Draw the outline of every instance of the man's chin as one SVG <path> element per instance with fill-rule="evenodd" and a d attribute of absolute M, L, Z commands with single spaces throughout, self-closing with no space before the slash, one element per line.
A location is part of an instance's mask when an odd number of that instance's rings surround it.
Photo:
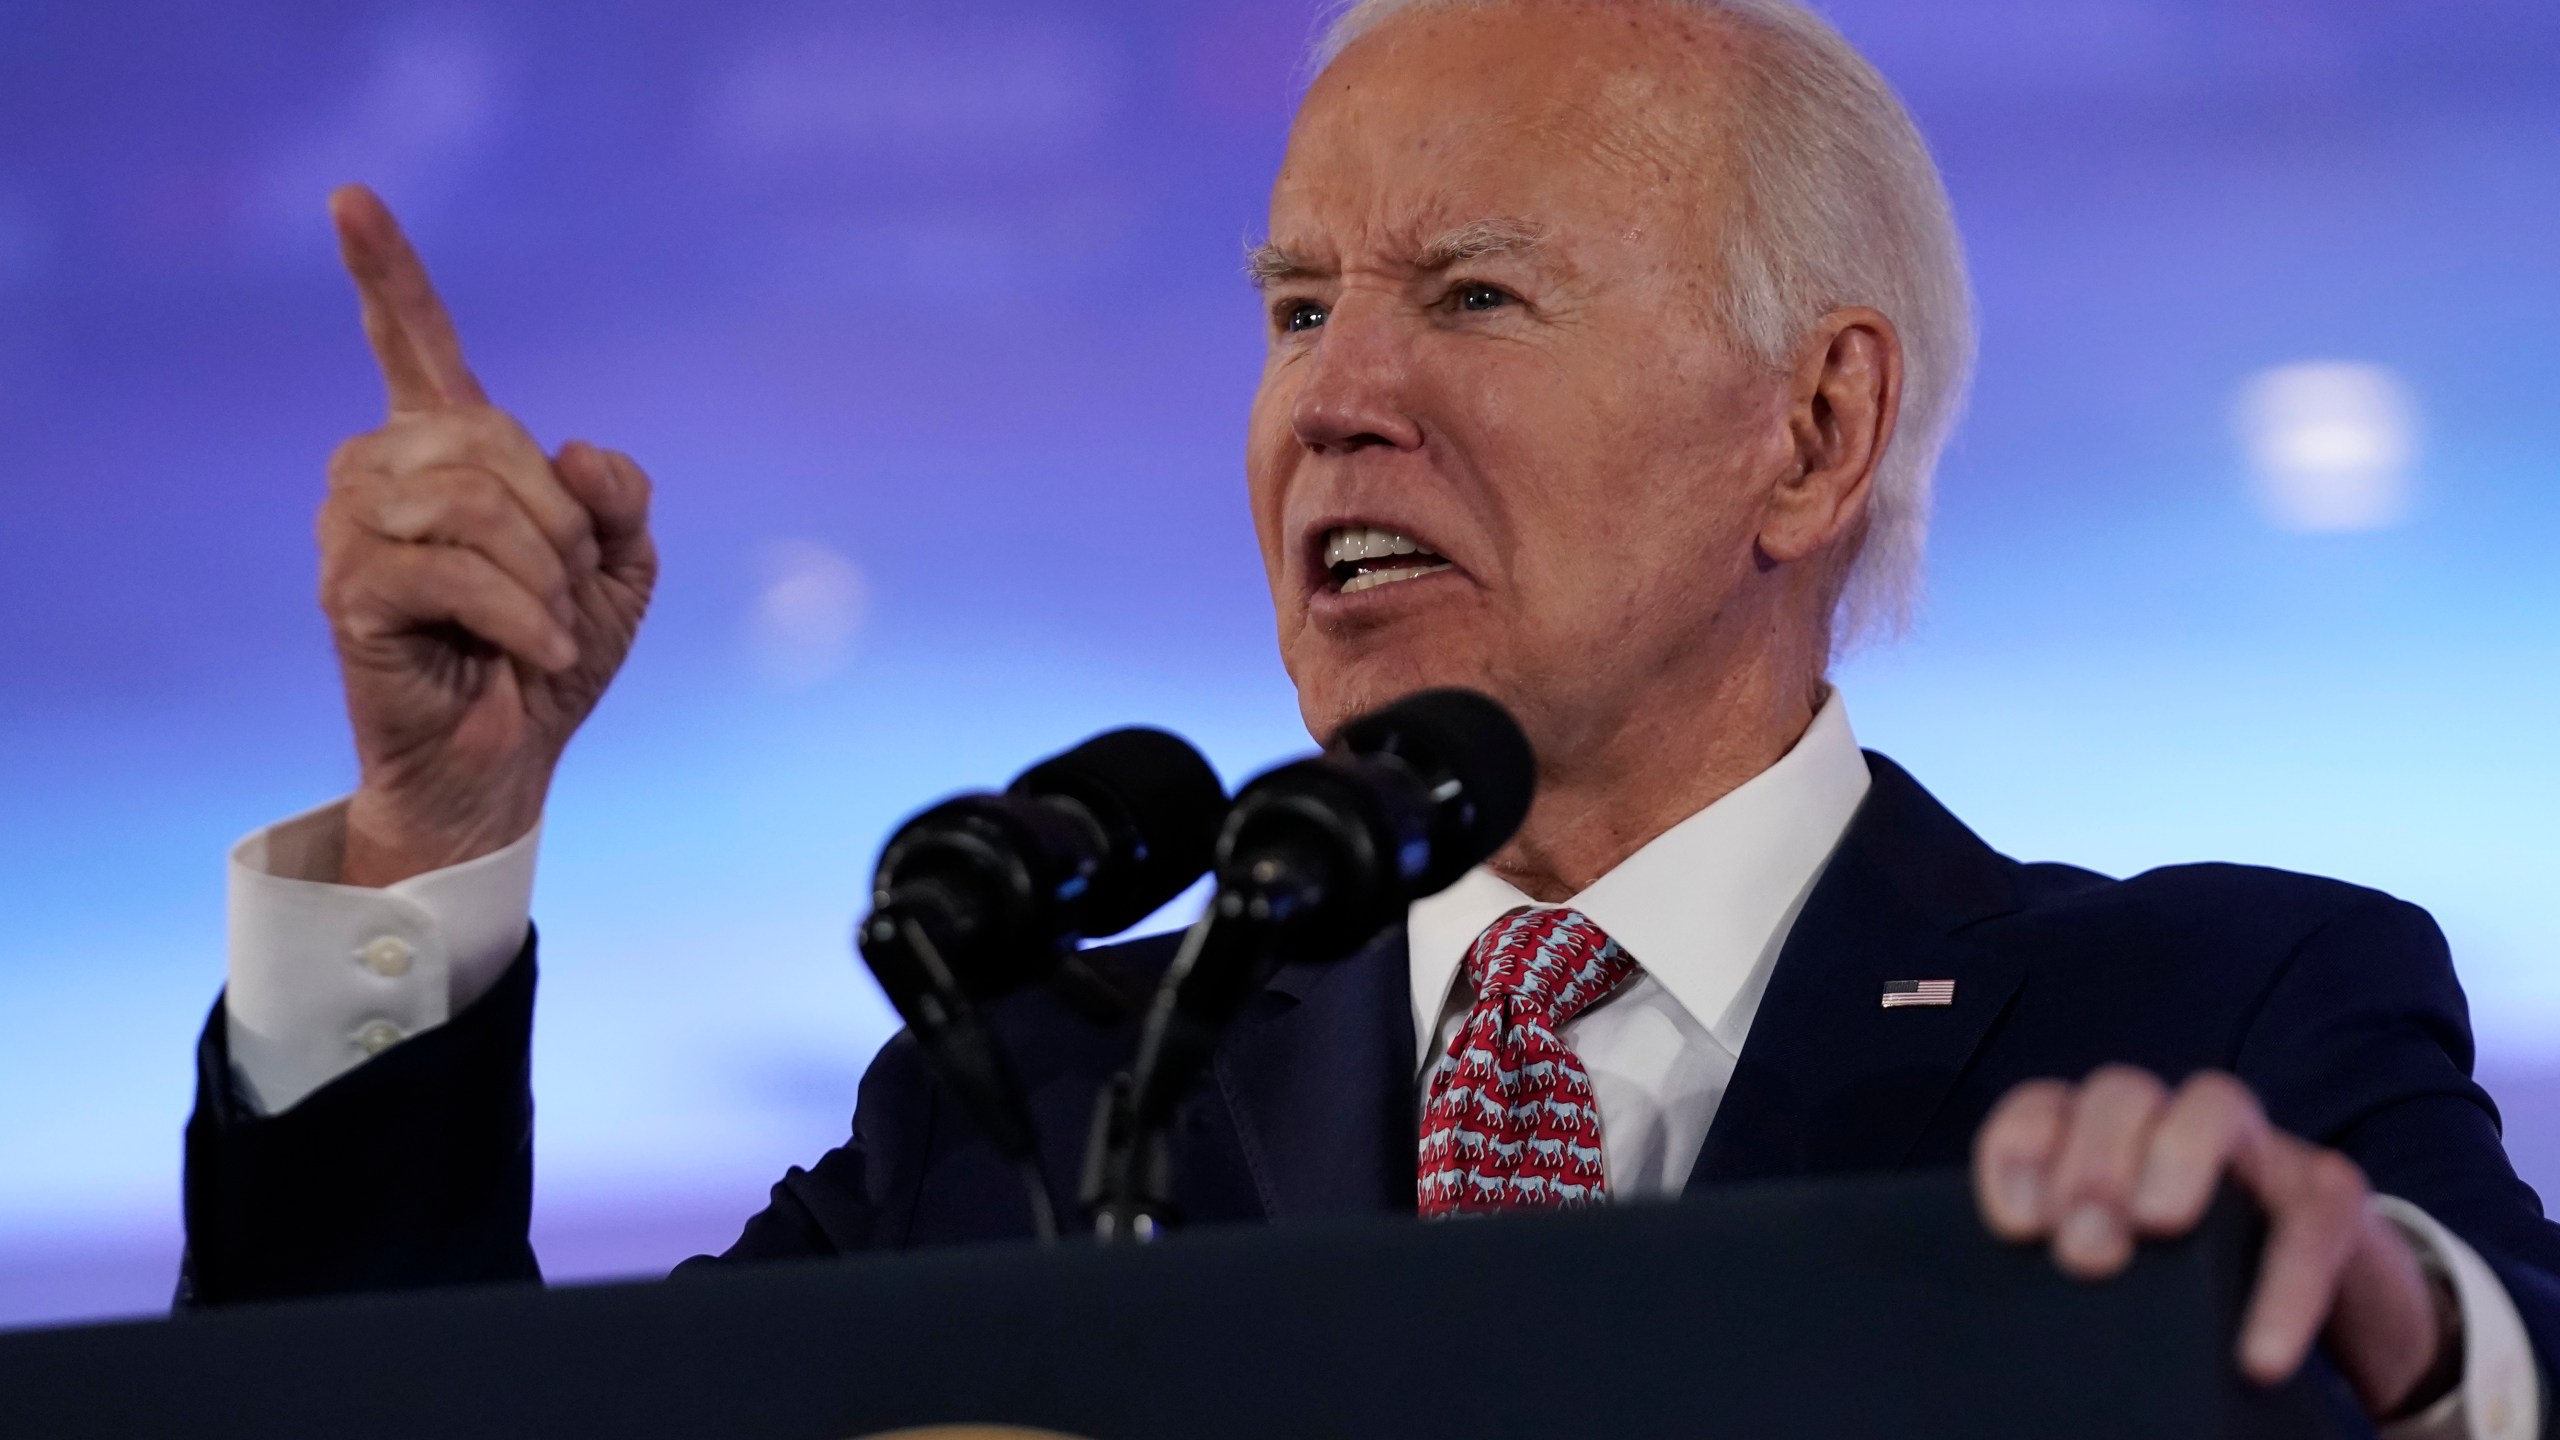
<path fill-rule="evenodd" d="M 1325 645 L 1318 647 L 1323 653 L 1289 667 L 1298 688 L 1302 718 L 1311 736 L 1325 744 L 1348 722 L 1422 690 L 1456 686 L 1499 695 L 1476 651 L 1445 644 L 1381 644 L 1382 637 L 1372 635 L 1355 647 Z"/>

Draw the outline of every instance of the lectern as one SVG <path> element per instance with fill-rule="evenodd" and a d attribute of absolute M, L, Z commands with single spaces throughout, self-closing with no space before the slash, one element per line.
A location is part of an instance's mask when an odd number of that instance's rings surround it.
<path fill-rule="evenodd" d="M 1983 1232 L 1961 1175 L 1928 1174 L 1739 1187 L 1702 1197 L 1573 1214 L 1438 1223 L 1385 1220 L 1179 1234 L 1146 1248 L 997 1246 L 690 1272 L 662 1282 L 550 1290 L 511 1287 L 363 1296 L 0 1337 L 0 1434 L 56 1437 L 684 1437 L 688 1440 L 840 1440 L 914 1426 L 1018 1425 L 1100 1440 L 1203 1440 L 1207 1437 L 1811 1437 L 2311 1440 L 2360 1433 L 2334 1375 L 2261 1390 L 2238 1375 L 2231 1357 L 2256 1245 L 2254 1216 L 2228 1196 L 2193 1237 L 2148 1248 L 2123 1277 L 2084 1285 Z"/>

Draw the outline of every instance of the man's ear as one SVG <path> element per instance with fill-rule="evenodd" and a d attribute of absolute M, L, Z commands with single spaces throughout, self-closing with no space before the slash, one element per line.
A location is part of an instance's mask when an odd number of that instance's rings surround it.
<path fill-rule="evenodd" d="M 1801 348 L 1792 374 L 1788 425 L 1795 469 L 1771 491 L 1756 544 L 1767 560 L 1781 564 L 1802 561 L 1863 530 L 1874 476 L 1895 428 L 1903 382 L 1903 353 L 1897 329 L 1881 311 L 1851 306 L 1825 314 Z"/>

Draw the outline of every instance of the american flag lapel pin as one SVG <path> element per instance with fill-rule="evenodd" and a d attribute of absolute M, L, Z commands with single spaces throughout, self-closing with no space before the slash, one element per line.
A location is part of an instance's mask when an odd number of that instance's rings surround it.
<path fill-rule="evenodd" d="M 1881 1006 L 1888 1009 L 1916 1006 L 1948 1006 L 1953 1003 L 1955 983 L 1951 978 L 1930 980 L 1897 980 L 1884 982 L 1881 997 Z"/>

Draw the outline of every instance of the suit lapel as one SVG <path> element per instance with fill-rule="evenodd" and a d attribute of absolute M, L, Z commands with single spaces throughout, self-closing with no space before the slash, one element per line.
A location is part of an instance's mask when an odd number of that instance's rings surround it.
<path fill-rule="evenodd" d="M 1345 960 L 1287 965 L 1277 973 L 1220 1047 L 1213 1071 L 1265 1211 L 1272 1220 L 1414 1208 L 1415 1161 L 1414 1036 L 1404 931 L 1399 924 Z"/>
<path fill-rule="evenodd" d="M 1891 761 L 1869 752 L 1872 787 L 1787 939 L 1689 1183 L 1893 1167 L 1905 1159 L 2022 979 L 2021 962 L 1960 938 L 1967 925 L 2015 909 L 2008 866 Z M 1953 1004 L 1884 1009 L 1882 986 L 1896 980 L 1954 980 Z"/>

